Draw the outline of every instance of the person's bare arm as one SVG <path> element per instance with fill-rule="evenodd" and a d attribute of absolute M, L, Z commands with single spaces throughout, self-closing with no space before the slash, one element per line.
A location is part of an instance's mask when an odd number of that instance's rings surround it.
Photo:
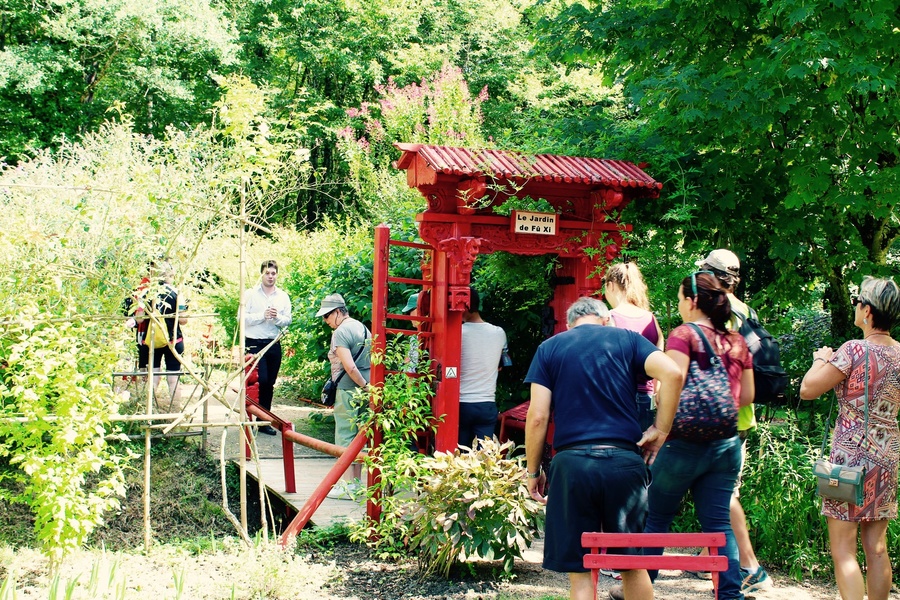
<path fill-rule="evenodd" d="M 348 377 L 360 387 L 365 387 L 368 383 L 362 375 L 355 363 L 352 354 L 348 348 L 340 346 L 336 347 L 336 353 Z"/>
<path fill-rule="evenodd" d="M 743 407 L 752 404 L 755 397 L 755 383 L 752 369 L 743 369 L 741 377 L 741 392 L 739 400 L 739 406 Z"/>
<path fill-rule="evenodd" d="M 687 369 L 686 365 L 682 371 L 681 365 L 668 353 L 654 352 L 646 359 L 644 367 L 647 374 L 660 382 L 659 391 L 657 398 L 657 413 L 655 423 L 645 431 L 638 445 L 643 448 L 644 457 L 647 464 L 652 464 L 659 449 L 665 441 L 671 429 Z"/>
<path fill-rule="evenodd" d="M 527 483 L 529 494 L 535 499 L 541 502 L 546 502 L 546 498 L 543 494 L 546 475 L 541 472 L 541 465 L 549 422 L 551 401 L 552 394 L 551 390 L 539 384 L 531 383 L 531 400 L 526 418 L 525 435 L 526 459 L 526 468 L 529 473 Z M 536 473 L 541 473 L 536 477 L 531 477 Z"/>
<path fill-rule="evenodd" d="M 803 379 L 801 383 L 799 395 L 803 400 L 814 400 L 847 378 L 845 374 L 829 362 L 834 353 L 830 347 L 823 347 L 813 352 L 813 362 Z"/>

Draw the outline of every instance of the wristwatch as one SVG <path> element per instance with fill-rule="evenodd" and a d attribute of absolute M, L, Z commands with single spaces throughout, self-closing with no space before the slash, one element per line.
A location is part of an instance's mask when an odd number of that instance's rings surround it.
<path fill-rule="evenodd" d="M 528 472 L 527 474 L 529 479 L 534 479 L 539 478 L 542 474 L 542 469 L 540 466 L 537 471 L 533 473 L 532 472 Z"/>

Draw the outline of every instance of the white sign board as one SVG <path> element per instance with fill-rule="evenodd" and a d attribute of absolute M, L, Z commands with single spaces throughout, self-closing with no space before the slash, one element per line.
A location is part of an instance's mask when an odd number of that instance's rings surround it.
<path fill-rule="evenodd" d="M 517 211 L 513 211 L 511 215 L 511 228 L 514 233 L 523 234 L 546 235 L 555 235 L 557 231 L 557 214 Z"/>

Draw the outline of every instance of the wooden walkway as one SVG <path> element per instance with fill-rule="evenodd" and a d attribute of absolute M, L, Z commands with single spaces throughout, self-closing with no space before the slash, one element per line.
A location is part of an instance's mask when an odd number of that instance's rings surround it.
<path fill-rule="evenodd" d="M 270 494 L 279 498 L 295 512 L 299 512 L 337 460 L 331 456 L 313 451 L 298 444 L 294 444 L 295 493 L 286 493 L 284 477 L 282 439 L 280 434 L 273 436 L 260 434 L 255 437 L 260 466 L 250 460 L 246 461 L 247 476 L 263 483 Z M 359 503 L 349 500 L 339 500 L 326 498 L 312 517 L 311 523 L 316 526 L 325 527 L 341 521 L 360 521 L 366 516 L 365 503 Z M 196 409 L 191 430 L 200 433 L 199 422 L 223 423 L 236 420 L 236 415 L 214 399 L 207 403 L 206 419 L 201 418 L 200 409 Z M 225 459 L 239 465 L 242 450 L 238 427 L 229 427 L 225 439 Z M 189 404 L 192 411 L 203 394 L 199 386 L 181 383 L 181 405 Z M 281 417 L 293 421 L 306 417 L 314 408 L 276 406 L 273 411 Z M 220 454 L 222 439 L 222 429 L 218 427 L 209 428 L 206 440 L 207 451 L 217 458 Z M 236 404 L 236 391 L 230 387 L 226 392 L 226 397 L 231 403 Z M 165 385 L 160 388 L 165 392 Z"/>
<path fill-rule="evenodd" d="M 271 494 L 276 496 L 298 513 L 337 460 L 331 457 L 309 457 L 307 458 L 295 458 L 296 493 L 285 493 L 283 462 L 280 458 L 261 458 L 258 471 L 255 463 L 247 461 L 247 475 L 255 480 L 262 480 Z M 326 498 L 312 517 L 311 523 L 322 528 L 338 522 L 359 521 L 365 517 L 365 503 L 359 503 L 349 500 L 338 500 Z M 280 436 L 265 436 L 277 438 L 280 443 Z M 236 463 L 239 461 L 235 458 L 230 460 Z"/>

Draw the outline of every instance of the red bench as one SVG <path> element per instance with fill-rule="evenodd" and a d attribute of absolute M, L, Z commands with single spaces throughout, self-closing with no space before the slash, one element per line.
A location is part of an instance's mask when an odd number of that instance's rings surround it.
<path fill-rule="evenodd" d="M 586 532 L 582 534 L 582 547 L 590 549 L 590 553 L 584 556 L 583 566 L 591 571 L 595 600 L 597 596 L 599 569 L 623 570 L 638 569 L 658 570 L 662 569 L 700 571 L 711 572 L 716 600 L 718 596 L 719 573 L 728 569 L 727 557 L 718 555 L 718 548 L 725 546 L 725 534 L 721 532 L 715 533 L 649 533 L 631 534 Z M 611 554 L 607 550 L 611 548 L 665 548 L 668 547 L 708 548 L 709 556 L 671 554 L 667 555 L 637 555 Z"/>

